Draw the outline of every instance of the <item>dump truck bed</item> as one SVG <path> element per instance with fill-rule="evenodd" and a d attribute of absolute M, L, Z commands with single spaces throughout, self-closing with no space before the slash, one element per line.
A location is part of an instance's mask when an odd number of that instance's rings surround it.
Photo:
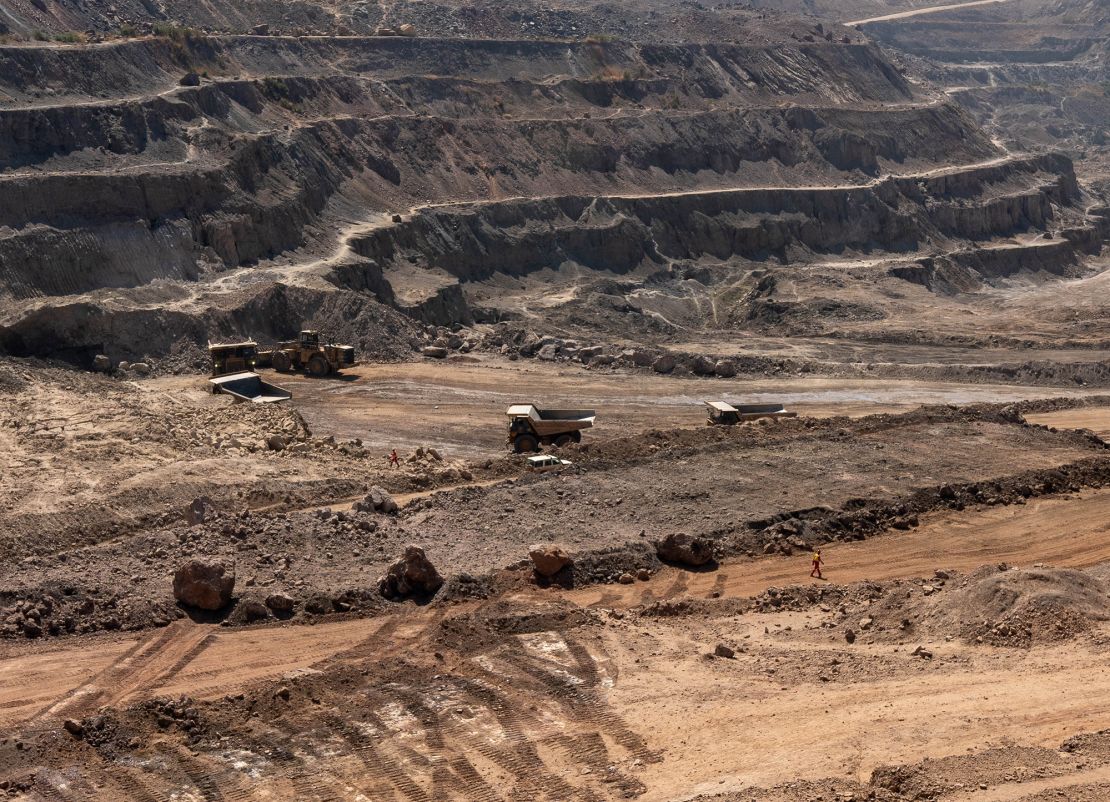
<path fill-rule="evenodd" d="M 517 404 L 509 407 L 507 413 L 511 418 L 528 417 L 536 433 L 542 436 L 584 429 L 592 427 L 597 413 L 592 410 L 581 410 L 541 409 L 531 404 Z"/>
<path fill-rule="evenodd" d="M 209 379 L 213 393 L 225 393 L 231 395 L 236 402 L 267 403 L 281 402 L 291 398 L 291 392 L 278 386 L 265 381 L 256 373 L 247 371 L 231 374 Z"/>
<path fill-rule="evenodd" d="M 788 418 L 797 416 L 796 412 L 786 411 L 783 405 L 779 403 L 766 403 L 734 404 L 718 401 L 706 401 L 706 406 L 719 413 L 735 413 L 740 421 L 769 417 L 784 417 Z"/>

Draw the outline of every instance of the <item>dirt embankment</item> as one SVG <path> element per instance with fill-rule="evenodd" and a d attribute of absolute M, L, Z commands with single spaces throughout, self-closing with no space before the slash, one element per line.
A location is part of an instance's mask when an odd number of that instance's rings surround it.
<path fill-rule="evenodd" d="M 164 624 L 184 614 L 173 604 L 168 577 L 189 558 L 217 559 L 235 567 L 239 581 L 232 621 L 271 616 L 259 603 L 275 593 L 290 595 L 296 615 L 380 611 L 385 604 L 376 590 L 377 579 L 407 544 L 417 542 L 440 566 L 451 566 L 447 598 L 488 595 L 499 582 L 521 582 L 526 571 L 497 578 L 498 571 L 523 559 L 536 540 L 559 542 L 577 555 L 558 581 L 577 585 L 618 580 L 623 573 L 660 568 L 653 541 L 675 530 L 711 539 L 719 556 L 793 552 L 829 542 L 860 540 L 885 531 L 916 527 L 922 514 L 936 509 L 1019 503 L 1036 496 L 1104 485 L 1110 477 L 1104 443 L 1077 433 L 1052 433 L 992 408 L 961 410 L 945 408 L 854 419 L 796 420 L 773 427 L 703 428 L 648 432 L 636 437 L 567 448 L 574 471 L 451 489 L 413 500 L 396 517 L 367 510 L 248 511 L 248 502 L 276 480 L 245 487 L 243 496 L 218 499 L 203 524 L 186 526 L 172 512 L 152 527 L 98 536 L 74 548 L 71 533 L 41 541 L 31 557 L 23 540 L 9 545 L 25 558 L 3 576 L 10 619 L 2 633 L 16 637 Z M 337 495 L 344 481 L 354 493 L 375 480 L 355 447 L 294 442 L 280 452 L 258 451 L 278 462 L 335 471 L 344 459 L 349 466 L 320 486 Z M 376 475 L 394 483 L 408 481 L 451 486 L 471 475 L 470 468 L 429 458 L 392 477 L 382 468 Z M 516 463 L 506 460 L 477 469 L 482 476 L 503 477 Z M 289 484 L 272 496 L 280 506 L 297 506 Z M 834 463 L 842 468 L 831 477 L 822 467 Z M 1016 474 L 1012 466 L 1020 460 L 1028 469 Z M 729 476 L 729 481 L 707 481 L 706 476 Z M 302 480 L 299 499 L 309 490 Z"/>

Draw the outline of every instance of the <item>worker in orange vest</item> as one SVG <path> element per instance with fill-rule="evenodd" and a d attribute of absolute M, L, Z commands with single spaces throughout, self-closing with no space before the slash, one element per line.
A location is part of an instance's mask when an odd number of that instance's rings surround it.
<path fill-rule="evenodd" d="M 820 551 L 816 549 L 812 556 L 812 568 L 810 576 L 820 579 L 823 579 L 821 571 L 822 560 Z"/>

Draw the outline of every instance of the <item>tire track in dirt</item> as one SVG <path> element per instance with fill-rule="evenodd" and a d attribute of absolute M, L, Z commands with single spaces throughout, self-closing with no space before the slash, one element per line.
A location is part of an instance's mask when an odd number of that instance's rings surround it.
<path fill-rule="evenodd" d="M 31 716 L 28 721 L 31 726 L 48 717 L 55 717 L 71 706 L 76 706 L 79 696 L 96 695 L 98 699 L 103 691 L 101 685 L 109 685 L 115 678 L 126 674 L 133 660 L 143 661 L 173 638 L 175 633 L 172 625 L 162 630 L 156 631 L 136 642 L 133 646 L 118 657 L 108 666 L 86 681 L 72 688 L 60 697 Z"/>
<path fill-rule="evenodd" d="M 580 726 L 593 725 L 606 734 L 636 758 L 646 762 L 655 762 L 660 758 L 649 750 L 644 739 L 629 728 L 623 720 L 609 709 L 600 689 L 600 676 L 594 661 L 584 646 L 563 636 L 577 667 L 577 671 L 560 664 L 520 652 L 501 655 L 500 659 L 510 665 L 519 673 L 526 675 L 539 683 L 538 694 L 541 698 L 554 699 L 563 707 L 568 721 L 578 722 Z"/>
<path fill-rule="evenodd" d="M 525 710 L 522 704 L 512 701 L 512 696 L 499 690 L 505 679 L 476 664 L 469 664 L 467 668 L 474 676 L 452 675 L 451 680 L 462 693 L 478 705 L 490 711 L 500 726 L 505 737 L 505 745 L 495 745 L 487 741 L 474 747 L 475 751 L 510 774 L 516 780 L 510 792 L 510 799 L 524 802 L 553 793 L 560 799 L 585 799 L 593 801 L 597 797 L 571 785 L 561 776 L 549 770 L 537 751 L 535 742 L 528 735 L 525 728 L 526 719 L 536 723 L 532 714 Z"/>

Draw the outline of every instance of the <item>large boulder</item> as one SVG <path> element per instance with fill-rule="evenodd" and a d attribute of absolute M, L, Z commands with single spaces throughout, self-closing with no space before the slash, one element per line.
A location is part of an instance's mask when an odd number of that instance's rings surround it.
<path fill-rule="evenodd" d="M 667 354 L 662 354 L 653 362 L 651 367 L 655 372 L 663 374 L 671 373 L 676 368 L 676 361 L 673 355 Z"/>
<path fill-rule="evenodd" d="M 716 364 L 715 361 L 704 355 L 697 355 L 691 362 L 690 371 L 698 375 L 713 375 Z"/>
<path fill-rule="evenodd" d="M 408 545 L 401 559 L 394 563 L 378 581 L 378 588 L 381 595 L 388 599 L 398 600 L 413 597 L 426 597 L 435 593 L 443 585 L 443 580 L 420 546 Z"/>
<path fill-rule="evenodd" d="M 570 555 L 557 544 L 535 544 L 530 548 L 529 555 L 533 563 L 535 572 L 539 575 L 545 577 L 552 577 L 571 562 Z"/>
<path fill-rule="evenodd" d="M 354 505 L 354 509 L 359 512 L 379 512 L 389 514 L 396 512 L 400 508 L 389 492 L 378 486 L 372 486 L 369 493 L 360 501 Z"/>
<path fill-rule="evenodd" d="M 293 612 L 295 605 L 295 600 L 290 596 L 284 593 L 278 592 L 268 596 L 265 601 L 265 605 L 276 614 L 287 614 Z"/>
<path fill-rule="evenodd" d="M 175 573 L 173 583 L 174 597 L 183 604 L 203 610 L 215 611 L 226 607 L 230 602 L 234 588 L 235 580 L 235 571 L 219 563 L 193 560 L 180 567 Z"/>
<path fill-rule="evenodd" d="M 695 567 L 704 565 L 713 560 L 713 548 L 711 542 L 704 538 L 684 533 L 673 533 L 668 535 L 662 540 L 656 543 L 656 550 L 659 557 L 666 561 Z"/>
<path fill-rule="evenodd" d="M 422 352 L 423 356 L 431 358 L 444 359 L 448 356 L 448 352 L 445 346 L 430 345 L 423 347 Z"/>
<path fill-rule="evenodd" d="M 714 367 L 714 371 L 717 376 L 729 378 L 736 376 L 738 372 L 738 367 L 735 361 L 728 359 L 722 359 L 717 361 Z"/>
<path fill-rule="evenodd" d="M 536 353 L 536 358 L 543 361 L 555 361 L 558 355 L 558 346 L 554 343 L 547 343 L 539 348 L 539 349 Z"/>

